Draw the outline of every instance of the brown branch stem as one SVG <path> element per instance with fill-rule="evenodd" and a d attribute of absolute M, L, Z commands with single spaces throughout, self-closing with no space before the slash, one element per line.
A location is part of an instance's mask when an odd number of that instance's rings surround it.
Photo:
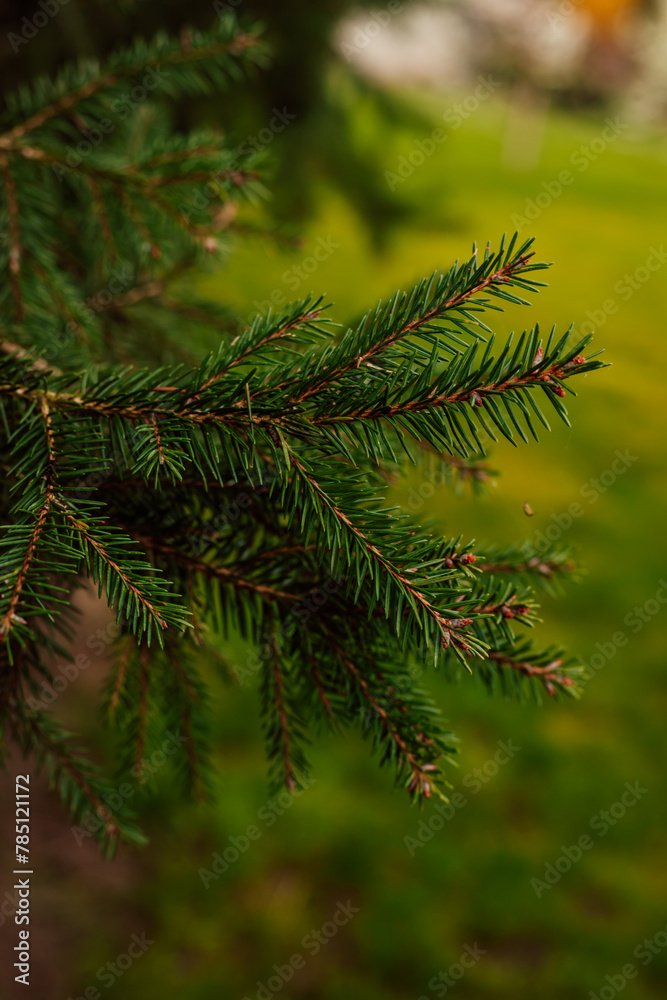
<path fill-rule="evenodd" d="M 74 107 L 83 100 L 125 78 L 130 78 L 144 70 L 215 57 L 227 53 L 238 56 L 244 49 L 257 45 L 257 37 L 247 34 L 239 34 L 230 43 L 216 43 L 200 48 L 182 49 L 165 56 L 158 56 L 119 70 L 103 74 L 58 99 L 0 137 L 0 149 L 11 149 L 15 142 L 41 126 L 54 117 Z"/>
<path fill-rule="evenodd" d="M 9 234 L 9 279 L 16 320 L 20 324 L 23 320 L 24 312 L 21 289 L 20 278 L 21 255 L 22 257 L 18 199 L 15 181 L 9 165 L 7 156 L 3 155 L 0 159 L 0 167 L 5 187 L 8 212 Z"/>
<path fill-rule="evenodd" d="M 274 693 L 280 728 L 283 763 L 285 775 L 285 781 L 289 790 L 293 794 L 296 788 L 296 781 L 290 753 L 290 746 L 291 742 L 289 724 L 284 698 L 284 682 L 278 661 L 278 657 L 275 647 L 275 643 L 272 643 L 272 651 L 271 662 Z"/>

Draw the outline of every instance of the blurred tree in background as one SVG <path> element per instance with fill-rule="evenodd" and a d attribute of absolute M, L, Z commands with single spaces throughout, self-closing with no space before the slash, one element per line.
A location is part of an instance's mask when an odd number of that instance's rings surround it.
<path fill-rule="evenodd" d="M 244 0 L 235 4 L 218 0 L 217 7 L 208 0 L 193 0 L 185 9 L 179 0 L 156 4 L 153 0 L 131 0 L 117 4 L 101 0 L 90 0 L 85 4 L 66 3 L 54 16 L 47 32 L 34 31 L 29 25 L 24 5 L 10 0 L 1 13 L 3 55 L 0 77 L 5 88 L 30 80 L 37 72 L 51 73 L 73 58 L 104 57 L 120 44 L 128 43 L 136 36 L 149 37 L 158 27 L 173 34 L 186 33 L 191 28 L 208 29 L 213 18 L 233 10 L 244 24 L 260 20 L 273 55 L 267 72 L 256 76 L 230 92 L 228 100 L 213 97 L 193 103 L 180 103 L 177 125 L 207 124 L 236 134 L 239 142 L 261 130 L 279 107 L 290 116 L 290 127 L 272 141 L 271 160 L 275 175 L 271 207 L 276 219 L 294 234 L 300 221 L 314 212 L 318 187 L 323 181 L 340 191 L 364 220 L 378 246 L 383 244 L 388 226 L 422 210 L 417 204 L 404 204 L 383 185 L 381 150 L 372 139 L 359 134 L 353 125 L 354 108 L 360 100 L 372 103 L 385 125 L 417 123 L 424 118 L 410 105 L 367 82 L 338 51 L 333 40 L 335 27 L 349 11 L 373 7 L 371 0 L 325 0 L 320 4 L 301 0 L 279 5 L 267 0 Z M 27 31 L 25 41 L 16 31 Z"/>

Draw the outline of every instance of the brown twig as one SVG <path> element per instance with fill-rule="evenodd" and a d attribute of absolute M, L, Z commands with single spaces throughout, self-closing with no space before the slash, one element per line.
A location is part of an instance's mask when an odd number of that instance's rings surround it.
<path fill-rule="evenodd" d="M 348 671 L 355 679 L 365 699 L 379 718 L 382 724 L 411 769 L 412 777 L 409 788 L 412 793 L 419 787 L 425 798 L 429 798 L 431 793 L 431 780 L 425 772 L 425 767 L 430 771 L 434 769 L 435 765 L 422 765 L 408 746 L 388 714 L 372 693 L 367 682 L 359 669 L 350 659 L 345 651 L 337 642 L 333 633 L 324 625 L 323 630 L 326 635 L 331 647 Z"/>
<path fill-rule="evenodd" d="M 518 661 L 505 654 L 494 651 L 488 651 L 488 659 L 498 663 L 502 666 L 511 668 L 529 677 L 535 677 L 543 683 L 548 694 L 552 697 L 556 694 L 554 684 L 558 684 L 565 687 L 571 687 L 573 683 L 572 678 L 559 672 L 563 664 L 562 659 L 556 659 L 544 667 L 540 667 L 525 661 Z"/>
<path fill-rule="evenodd" d="M 109 258 L 114 261 L 118 261 L 118 253 L 116 249 L 115 242 L 108 215 L 101 186 L 97 177 L 87 174 L 85 177 L 91 192 L 91 200 L 96 212 L 103 238 L 108 247 Z"/>
<path fill-rule="evenodd" d="M 135 533 L 133 537 L 141 544 L 155 552 L 164 554 L 189 568 L 192 572 L 199 572 L 211 577 L 215 577 L 234 586 L 250 590 L 269 600 L 299 602 L 302 598 L 297 595 L 275 589 L 253 581 L 240 577 L 235 573 L 223 567 L 212 565 L 193 558 L 176 548 L 144 534 Z"/>
<path fill-rule="evenodd" d="M 143 756 L 146 740 L 148 708 L 149 674 L 150 660 L 148 646 L 143 642 L 139 650 L 140 672 L 140 686 L 138 712 L 138 729 L 135 750 L 135 760 L 138 766 L 141 778 L 144 771 L 144 763 Z"/>
<path fill-rule="evenodd" d="M 119 658 L 114 685 L 109 704 L 109 715 L 113 716 L 117 710 L 128 664 L 135 647 L 134 637 L 131 637 L 127 643 Z"/>
<path fill-rule="evenodd" d="M 41 373 L 49 373 L 55 376 L 61 375 L 62 371 L 41 358 L 33 358 L 32 353 L 28 350 L 14 343 L 5 339 L 0 339 L 0 351 L 7 354 L 14 355 L 20 359 L 30 363 L 32 369 Z"/>
<path fill-rule="evenodd" d="M 0 137 L 0 148 L 11 149 L 15 142 L 41 126 L 54 117 L 75 106 L 83 100 L 125 78 L 130 78 L 138 73 L 147 69 L 210 58 L 227 53 L 238 55 L 245 49 L 257 45 L 257 37 L 247 34 L 239 34 L 229 43 L 216 43 L 198 49 L 194 48 L 189 51 L 180 50 L 167 56 L 159 56 L 115 72 L 103 74 L 60 98 L 35 114 Z"/>
<path fill-rule="evenodd" d="M 284 700 L 284 681 L 280 669 L 275 641 L 272 645 L 271 661 L 273 681 L 273 687 L 280 728 L 280 738 L 285 776 L 285 781 L 289 790 L 293 794 L 296 788 L 296 780 L 290 754 L 290 743 L 291 745 L 289 722 Z"/>
<path fill-rule="evenodd" d="M 187 696 L 187 700 L 182 701 L 181 718 L 187 741 L 186 752 L 192 776 L 195 781 L 199 776 L 199 763 L 197 757 L 196 749 L 192 735 L 192 723 L 189 705 L 197 700 L 197 695 L 188 676 L 182 666 L 173 648 L 167 644 L 165 651 L 167 657 Z"/>
<path fill-rule="evenodd" d="M 24 314 L 20 278 L 21 255 L 22 257 L 18 199 L 16 187 L 7 156 L 1 156 L 0 161 L 0 169 L 4 180 L 8 210 L 9 232 L 9 278 L 16 319 L 18 323 L 22 322 Z"/>
<path fill-rule="evenodd" d="M 405 337 L 415 333 L 445 312 L 459 307 L 470 298 L 495 283 L 506 282 L 515 272 L 520 270 L 534 255 L 529 253 L 503 266 L 472 288 L 453 296 L 444 302 L 439 302 L 421 316 L 404 324 L 402 327 L 374 343 L 364 352 L 351 359 L 338 368 L 330 369 L 323 367 L 311 387 L 303 391 L 293 402 L 300 403 L 321 389 L 323 385 L 352 370 L 359 368 L 370 361 L 386 349 Z"/>
<path fill-rule="evenodd" d="M 469 648 L 463 637 L 451 628 L 451 624 L 428 600 L 424 594 L 412 585 L 409 579 L 395 567 L 384 555 L 348 517 L 326 493 L 315 479 L 305 468 L 299 459 L 291 452 L 291 463 L 309 483 L 320 499 L 332 512 L 341 525 L 360 542 L 369 556 L 381 566 L 383 570 L 405 589 L 409 594 L 427 613 L 435 622 L 440 630 L 443 647 L 448 645 L 451 638 L 463 651 Z"/>
<path fill-rule="evenodd" d="M 313 321 L 319 317 L 322 311 L 321 309 L 315 309 L 307 312 L 273 331 L 266 334 L 264 338 L 251 344 L 234 358 L 219 372 L 201 386 L 200 393 L 224 375 L 230 369 L 240 364 L 259 348 L 279 339 L 293 335 L 292 331 L 302 325 Z"/>
<path fill-rule="evenodd" d="M 104 822 L 106 835 L 113 840 L 121 835 L 121 830 L 113 818 L 112 814 L 103 801 L 96 795 L 87 779 L 75 765 L 59 743 L 53 740 L 40 728 L 35 720 L 29 716 L 25 718 L 25 723 L 33 732 L 35 741 L 58 759 L 60 767 L 67 772 L 70 778 L 79 788 L 87 800 L 94 808 L 96 814 Z"/>
<path fill-rule="evenodd" d="M 324 686 L 316 659 L 313 654 L 309 654 L 308 659 L 311 666 L 311 671 L 318 695 L 327 715 L 332 721 L 334 717 L 331 704 Z"/>
<path fill-rule="evenodd" d="M 373 420 L 390 417 L 407 412 L 416 412 L 469 401 L 475 406 L 482 406 L 486 396 L 491 396 L 518 389 L 536 386 L 547 387 L 563 392 L 556 379 L 564 379 L 568 377 L 563 367 L 555 364 L 542 372 L 531 369 L 523 376 L 514 376 L 499 382 L 479 386 L 459 392 L 437 394 L 434 390 L 426 397 L 386 406 L 369 408 L 342 415 L 335 414 L 318 417 L 313 423 L 318 424 L 327 424 L 368 419 Z M 584 362 L 583 356 L 577 363 Z"/>
<path fill-rule="evenodd" d="M 13 586 L 7 610 L 0 621 L 0 639 L 6 639 L 11 629 L 15 623 L 26 624 L 16 613 L 31 565 L 33 561 L 40 539 L 46 526 L 47 518 L 53 504 L 58 502 L 55 495 L 54 476 L 54 469 L 56 460 L 55 443 L 50 411 L 45 396 L 42 394 L 41 405 L 42 414 L 44 421 L 48 455 L 48 463 L 45 475 L 46 485 L 43 503 L 39 510 L 21 566 Z"/>
<path fill-rule="evenodd" d="M 89 528 L 83 521 L 72 514 L 67 504 L 61 500 L 55 499 L 56 505 L 62 509 L 66 518 L 84 538 L 97 553 L 104 563 L 116 573 L 136 599 L 162 628 L 167 628 L 167 623 L 160 615 L 157 610 L 121 568 L 110 556 L 102 544 L 90 534 Z"/>
<path fill-rule="evenodd" d="M 163 465 L 165 461 L 165 457 L 157 422 L 154 416 L 149 422 L 153 429 L 156 441 L 156 447 L 160 465 Z"/>
<path fill-rule="evenodd" d="M 491 573 L 521 573 L 526 572 L 537 573 L 547 578 L 551 578 L 554 574 L 573 572 L 577 567 L 572 560 L 561 562 L 554 560 L 543 560 L 538 555 L 526 562 L 514 564 L 508 563 L 478 562 L 478 567 L 482 572 Z"/>

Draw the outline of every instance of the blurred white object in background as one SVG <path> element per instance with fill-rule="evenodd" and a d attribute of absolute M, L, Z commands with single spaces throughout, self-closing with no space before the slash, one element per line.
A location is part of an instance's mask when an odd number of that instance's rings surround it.
<path fill-rule="evenodd" d="M 646 124 L 665 124 L 667 119 L 667 0 L 655 0 L 653 8 L 638 34 L 637 51 L 639 71 L 629 90 L 625 110 L 626 114 L 630 119 Z"/>
<path fill-rule="evenodd" d="M 382 85 L 422 85 L 444 89 L 461 89 L 481 73 L 501 69 L 532 79 L 538 87 L 561 86 L 575 74 L 585 55 L 590 35 L 590 18 L 575 0 L 470 0 L 466 4 L 439 0 L 429 3 L 409 3 L 395 1 L 373 12 L 366 10 L 344 20 L 339 27 L 335 41 L 344 58 L 359 72 Z"/>
<path fill-rule="evenodd" d="M 413 84 L 447 88 L 457 87 L 468 78 L 473 57 L 474 40 L 471 36 L 469 26 L 456 10 L 447 5 L 422 3 L 394 3 L 373 13 L 365 11 L 343 20 L 339 27 L 335 41 L 344 58 L 359 72 L 382 85 Z"/>

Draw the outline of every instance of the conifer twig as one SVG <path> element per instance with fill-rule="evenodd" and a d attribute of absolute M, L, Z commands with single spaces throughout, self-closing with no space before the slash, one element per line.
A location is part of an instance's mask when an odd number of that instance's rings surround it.
<path fill-rule="evenodd" d="M 0 149 L 11 149 L 17 141 L 44 125 L 47 121 L 75 107 L 83 101 L 119 82 L 123 78 L 130 78 L 148 69 L 214 58 L 227 53 L 237 55 L 247 49 L 257 45 L 258 40 L 256 36 L 239 34 L 227 43 L 210 44 L 200 48 L 194 47 L 188 51 L 179 50 L 166 55 L 142 59 L 134 64 L 97 76 L 73 91 L 64 95 L 9 131 L 0 136 Z"/>
<path fill-rule="evenodd" d="M 515 444 L 549 425 L 540 407 L 545 402 L 567 423 L 566 393 L 602 363 L 568 332 L 542 337 L 537 325 L 495 347 L 488 313 L 539 289 L 531 240 L 508 239 L 379 303 L 356 325 L 334 338 L 324 300 L 310 296 L 254 318 L 231 342 L 225 335 L 240 321 L 234 311 L 179 292 L 206 252 L 227 253 L 237 235 L 264 232 L 240 214 L 243 202 L 261 191 L 259 157 L 204 129 L 181 136 L 169 129 L 167 102 L 156 115 L 137 110 L 82 157 L 68 146 L 73 122 L 84 136 L 97 127 L 134 76 L 151 68 L 169 74 L 164 94 L 197 96 L 236 78 L 238 67 L 261 60 L 259 40 L 225 15 L 207 35 L 186 30 L 179 40 L 160 35 L 111 56 L 104 65 L 81 63 L 7 97 L 7 130 L 0 138 L 0 182 L 6 223 L 6 292 L 0 302 L 0 414 L 0 507 L 0 719 L 5 733 L 49 767 L 61 798 L 78 820 L 92 809 L 101 819 L 101 845 L 142 841 L 124 807 L 112 817 L 97 770 L 49 716 L 26 709 L 55 656 L 68 655 L 73 636 L 71 591 L 83 574 L 93 581 L 128 635 L 103 690 L 107 716 L 121 735 L 116 754 L 122 769 L 139 765 L 166 727 L 183 727 L 187 746 L 175 768 L 197 786 L 208 752 L 203 656 L 237 635 L 254 651 L 271 777 L 294 791 L 309 767 L 304 751 L 312 726 L 336 729 L 361 718 L 363 734 L 413 796 L 428 798 L 452 747 L 434 699 L 417 685 L 409 665 L 429 659 L 450 677 L 474 673 L 489 689 L 517 695 L 576 695 L 586 669 L 558 648 L 534 646 L 524 631 L 538 622 L 534 586 L 553 590 L 575 567 L 564 547 L 476 548 L 385 504 L 415 446 L 437 453 L 442 482 L 483 484 L 490 476 L 484 443 L 500 434 Z M 189 362 L 191 346 L 207 341 L 217 347 L 197 365 Z M 61 370 L 45 362 L 55 351 L 62 351 Z M 295 239 L 277 231 L 270 236 L 295 246 Z"/>
<path fill-rule="evenodd" d="M 273 691 L 279 722 L 281 748 L 285 780 L 288 790 L 293 794 L 296 788 L 296 780 L 290 752 L 291 741 L 289 724 L 284 699 L 284 682 L 278 659 L 278 655 L 275 646 L 275 632 L 271 652 L 271 665 L 273 680 Z"/>
<path fill-rule="evenodd" d="M 17 191 L 15 181 L 6 155 L 1 155 L 0 160 L 0 169 L 4 181 L 9 221 L 9 277 L 15 313 L 15 318 L 18 323 L 22 323 L 24 312 L 20 276 L 22 252 L 21 245 L 21 233 Z"/>

